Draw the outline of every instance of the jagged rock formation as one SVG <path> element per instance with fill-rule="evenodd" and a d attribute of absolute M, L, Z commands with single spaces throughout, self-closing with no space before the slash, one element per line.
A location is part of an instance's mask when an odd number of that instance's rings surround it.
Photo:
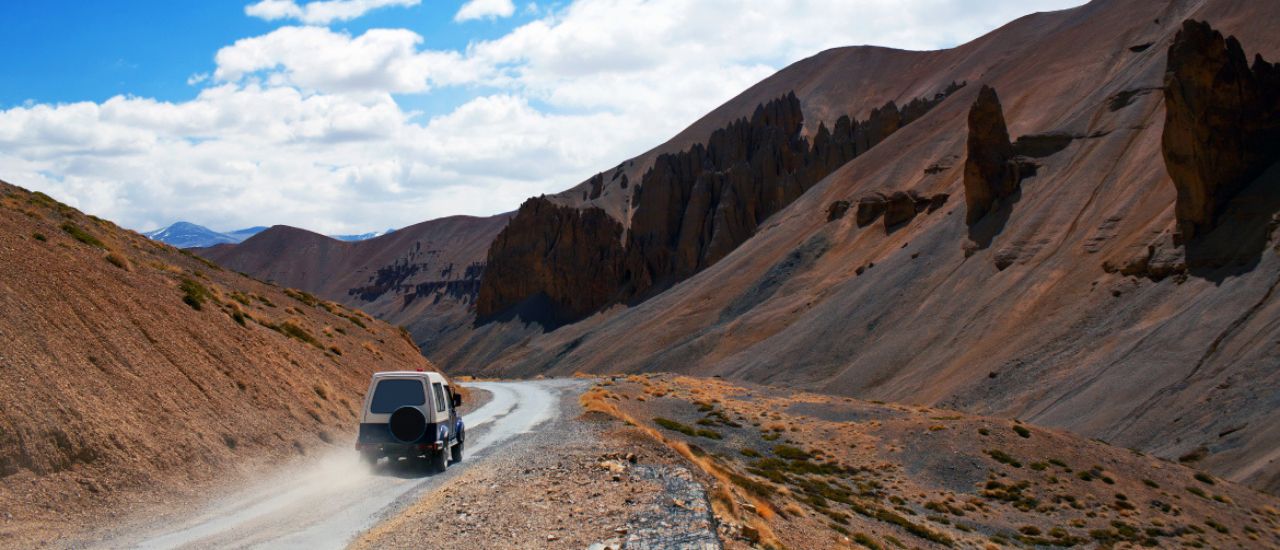
<path fill-rule="evenodd" d="M 483 319 L 508 310 L 531 298 L 544 297 L 547 303 L 535 304 L 538 311 L 529 313 L 545 324 L 561 323 L 581 318 L 597 310 L 613 297 L 620 272 L 622 226 L 602 210 L 595 208 L 578 209 L 554 204 L 542 196 L 526 201 L 506 228 L 497 237 L 492 246 L 477 300 L 477 315 Z"/>
<path fill-rule="evenodd" d="M 823 128 L 814 142 L 824 145 L 815 155 L 800 133 L 803 121 L 799 100 L 793 93 L 760 106 L 750 119 L 740 119 L 713 133 L 706 142 L 674 154 L 660 156 L 641 181 L 628 242 L 625 277 L 621 299 L 628 300 L 645 297 L 714 264 L 751 236 L 760 222 L 800 196 L 846 153 L 854 151 L 851 131 L 839 137 L 828 137 Z"/>
<path fill-rule="evenodd" d="M 968 127 L 967 156 L 964 175 L 964 185 L 967 210 L 966 222 L 973 225 L 994 208 L 996 202 L 1014 194 L 1023 178 L 1034 173 L 1034 165 L 1018 158 L 1010 140 L 999 98 L 994 89 L 984 84 L 968 114 Z"/>
<path fill-rule="evenodd" d="M 1251 68 L 1239 42 L 1234 36 L 1225 39 L 1205 22 L 1186 20 L 1169 48 L 1164 90 L 1166 114 L 1162 144 L 1165 163 L 1177 190 L 1176 214 L 1181 240 L 1191 240 L 1214 226 L 1224 206 L 1244 186 L 1257 177 L 1280 156 L 1280 70 L 1257 55 Z"/>
<path fill-rule="evenodd" d="M 751 117 L 738 119 L 686 150 L 657 157 L 652 168 L 645 173 L 635 196 L 635 210 L 624 242 L 621 238 L 622 227 L 602 212 L 588 209 L 579 214 L 541 198 L 528 201 L 490 247 L 488 266 L 481 284 L 476 312 L 483 320 L 536 296 L 546 296 L 557 323 L 580 319 L 613 301 L 635 304 L 716 263 L 752 236 L 763 221 L 786 206 L 835 169 L 868 150 L 919 117 L 964 85 L 953 83 L 930 99 L 915 99 L 900 109 L 893 101 L 873 110 L 865 122 L 842 115 L 830 130 L 821 122 L 811 144 L 802 134 L 803 118 L 800 100 L 793 92 L 758 106 Z M 903 195 L 893 211 L 894 224 L 909 220 L 916 213 L 916 197 Z M 578 236 L 582 223 L 603 229 L 600 239 Z M 603 173 L 591 178 L 590 200 L 598 197 L 604 181 Z"/>

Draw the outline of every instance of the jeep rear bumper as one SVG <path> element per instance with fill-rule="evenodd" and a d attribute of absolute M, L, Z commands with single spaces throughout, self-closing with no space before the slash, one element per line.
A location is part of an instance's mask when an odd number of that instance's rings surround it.
<path fill-rule="evenodd" d="M 362 453 L 379 455 L 380 456 L 407 456 L 424 453 L 432 451 L 441 451 L 444 447 L 444 442 L 406 444 L 394 443 L 363 443 L 357 442 L 354 449 Z"/>

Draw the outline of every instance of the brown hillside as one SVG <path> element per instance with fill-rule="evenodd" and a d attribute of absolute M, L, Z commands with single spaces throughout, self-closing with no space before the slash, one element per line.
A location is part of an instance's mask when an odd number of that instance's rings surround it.
<path fill-rule="evenodd" d="M 465 340 L 455 334 L 471 330 L 473 308 L 487 248 L 509 219 L 509 214 L 484 218 L 454 216 L 416 224 L 376 238 L 357 242 L 344 242 L 289 226 L 275 226 L 237 245 L 222 245 L 195 252 L 233 270 L 288 287 L 300 288 L 372 314 L 391 323 L 409 328 L 418 345 L 435 350 L 449 349 Z"/>
<path fill-rule="evenodd" d="M 77 518 L 129 512 L 129 505 L 174 501 L 224 474 L 264 460 L 283 459 L 329 445 L 347 445 L 369 375 L 374 371 L 433 368 L 399 329 L 311 295 L 261 283 L 59 204 L 44 196 L 0 182 L 0 401 L 0 507 L 8 520 L 0 523 L 0 546 L 25 546 L 76 530 Z"/>
<path fill-rule="evenodd" d="M 1223 185 L 1235 198 L 1210 203 L 1223 223 L 1185 243 L 1175 243 L 1177 191 L 1164 160 L 1165 76 L 1170 47 L 1184 20 L 1196 18 L 1239 40 L 1246 58 L 1280 59 L 1280 3 L 1239 0 L 1097 0 L 1079 8 L 1024 17 L 965 45 L 943 51 L 909 52 L 867 47 L 834 49 L 794 64 L 744 92 L 661 146 L 551 199 L 563 205 L 595 205 L 630 226 L 633 192 L 658 155 L 687 149 L 772 99 L 796 93 L 803 116 L 802 136 L 813 140 L 820 123 L 830 128 L 844 113 L 861 121 L 883 103 L 930 96 L 952 81 L 970 83 L 915 121 L 831 173 L 763 222 L 751 237 L 699 273 L 636 306 L 617 305 L 551 332 L 512 315 L 473 325 L 468 316 L 453 316 L 447 331 L 419 331 L 434 321 L 418 317 L 411 324 L 428 357 L 472 373 L 520 375 L 660 370 L 716 375 L 869 398 L 951 407 L 984 414 L 1016 417 L 1200 465 L 1231 479 L 1273 491 L 1280 488 L 1280 413 L 1275 406 L 1280 308 L 1274 296 L 1280 265 L 1270 233 L 1280 167 L 1245 185 Z M 990 212 L 966 224 L 965 177 L 971 108 L 985 85 L 995 90 L 1013 152 L 991 141 L 995 170 L 974 172 L 1001 178 Z M 918 198 L 945 194 L 954 199 L 925 215 L 911 215 L 912 191 Z M 401 318 L 385 301 L 366 310 L 385 318 Z"/>

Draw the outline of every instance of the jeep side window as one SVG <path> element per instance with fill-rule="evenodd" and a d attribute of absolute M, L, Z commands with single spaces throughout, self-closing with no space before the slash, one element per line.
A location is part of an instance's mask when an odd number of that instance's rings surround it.
<path fill-rule="evenodd" d="M 444 392 L 441 383 L 433 383 L 434 393 L 435 391 L 436 411 L 439 412 L 445 412 L 446 409 Z"/>

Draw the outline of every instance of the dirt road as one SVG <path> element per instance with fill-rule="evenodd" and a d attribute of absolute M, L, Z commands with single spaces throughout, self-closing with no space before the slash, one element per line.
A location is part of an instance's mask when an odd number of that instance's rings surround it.
<path fill-rule="evenodd" d="M 263 481 L 210 506 L 190 519 L 161 526 L 142 536 L 126 536 L 101 542 L 104 546 L 148 548 L 343 548 L 358 535 L 420 497 L 423 493 L 444 486 L 447 481 L 498 452 L 506 444 L 562 413 L 559 398 L 564 391 L 582 390 L 586 382 L 571 380 L 543 380 L 514 382 L 479 382 L 468 385 L 492 393 L 492 400 L 464 417 L 467 428 L 467 443 L 462 464 L 453 465 L 446 473 L 431 476 L 422 465 L 384 464 L 374 471 L 361 464 L 355 451 L 340 452 L 318 460 L 303 469 Z"/>

